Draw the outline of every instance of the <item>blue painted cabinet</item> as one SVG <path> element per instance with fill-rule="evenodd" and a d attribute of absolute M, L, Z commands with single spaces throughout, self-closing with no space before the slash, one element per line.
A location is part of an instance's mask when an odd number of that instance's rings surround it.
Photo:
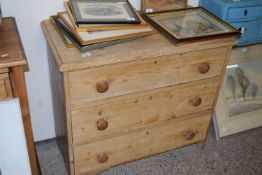
<path fill-rule="evenodd" d="M 262 43 L 262 0 L 200 0 L 199 5 L 206 9 L 218 17 L 227 22 L 233 26 L 241 31 L 242 35 L 239 39 L 239 44 L 237 45 L 244 45 L 251 44 Z"/>

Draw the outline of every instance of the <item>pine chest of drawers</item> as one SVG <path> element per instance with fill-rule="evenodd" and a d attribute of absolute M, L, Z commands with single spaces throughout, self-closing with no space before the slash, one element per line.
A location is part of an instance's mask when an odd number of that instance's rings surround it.
<path fill-rule="evenodd" d="M 205 140 L 210 122 L 211 116 L 221 84 L 226 64 L 232 47 L 236 42 L 234 38 L 212 40 L 176 46 L 165 39 L 162 35 L 158 34 L 129 42 L 92 51 L 89 55 L 80 53 L 75 49 L 66 48 L 50 21 L 46 20 L 41 24 L 48 42 L 49 52 L 50 73 L 53 96 L 53 102 L 57 139 L 59 147 L 62 152 L 70 174 L 95 174 L 116 165 L 127 162 Z"/>
<path fill-rule="evenodd" d="M 200 0 L 200 5 L 218 17 L 225 21 L 229 23 L 233 26 L 241 31 L 242 35 L 239 39 L 239 41 L 238 45 L 245 45 L 250 44 L 261 43 L 262 41 L 262 1 L 260 0 Z"/>

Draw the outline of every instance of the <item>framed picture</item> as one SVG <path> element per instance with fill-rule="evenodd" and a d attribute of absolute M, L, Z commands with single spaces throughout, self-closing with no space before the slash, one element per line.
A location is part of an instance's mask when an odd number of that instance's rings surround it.
<path fill-rule="evenodd" d="M 81 32 L 85 31 L 89 31 L 108 30 L 115 30 L 126 29 L 139 28 L 143 28 L 148 26 L 148 23 L 134 10 L 141 22 L 140 24 L 79 24 L 75 23 L 75 19 L 73 13 L 72 14 L 72 9 L 68 1 L 64 1 L 64 6 L 66 10 L 66 12 L 61 12 L 57 13 L 60 18 L 66 23 L 73 23 L 75 30 Z M 133 6 L 132 8 L 134 9 Z"/>
<path fill-rule="evenodd" d="M 56 24 L 55 20 L 56 16 L 52 16 L 50 17 L 53 24 L 64 43 L 66 47 L 70 48 L 74 48 L 77 47 L 81 52 L 85 52 L 90 51 L 96 49 L 102 48 L 108 46 L 114 45 L 141 38 L 144 36 L 132 37 L 134 38 L 121 39 L 108 42 L 104 42 L 95 44 L 87 45 L 82 45 L 78 40 L 70 31 L 65 28 L 63 28 Z"/>
<path fill-rule="evenodd" d="M 87 24 L 85 23 L 92 24 L 140 24 L 141 22 L 133 9 L 130 4 L 128 0 L 70 0 L 71 4 L 76 21 L 78 25 L 81 24 Z"/>
<path fill-rule="evenodd" d="M 219 19 L 200 7 L 195 7 L 197 8 L 192 8 L 176 10 L 160 12 L 156 12 L 144 14 L 145 19 L 155 27 L 167 37 L 175 42 L 175 43 L 190 42 L 206 39 L 210 39 L 220 37 L 229 37 L 240 36 L 240 32 L 228 24 Z"/>
<path fill-rule="evenodd" d="M 70 31 L 67 33 L 69 33 L 82 45 L 87 45 L 100 43 L 104 42 L 115 41 L 115 40 L 133 38 L 150 35 L 155 33 L 155 30 L 150 26 L 143 28 L 131 29 L 113 30 L 99 31 L 83 32 L 79 32 L 75 31 L 72 23 L 68 24 L 65 24 L 62 19 L 58 16 L 57 15 L 54 19 L 55 23 L 66 31 Z"/>
<path fill-rule="evenodd" d="M 226 73 L 224 78 L 224 82 L 220 93 L 215 111 L 215 115 L 213 119 L 216 133 L 217 139 L 226 136 L 250 129 L 257 127 L 262 126 L 262 68 L 262 45 L 255 45 L 246 47 L 239 48 L 235 48 L 232 52 L 229 65 L 227 68 Z"/>

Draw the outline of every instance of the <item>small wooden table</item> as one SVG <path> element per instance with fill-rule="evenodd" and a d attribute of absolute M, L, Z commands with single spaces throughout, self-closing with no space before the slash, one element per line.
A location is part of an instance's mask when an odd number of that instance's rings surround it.
<path fill-rule="evenodd" d="M 22 117 L 26 139 L 29 156 L 32 173 L 32 175 L 36 175 L 41 174 L 36 154 L 34 142 L 33 138 L 31 122 L 28 103 L 24 73 L 26 67 L 27 69 L 27 63 L 26 59 L 20 38 L 17 28 L 16 23 L 14 18 L 10 17 L 6 18 L 3 18 L 3 24 L 0 25 L 0 86 L 0 100 L 18 97 L 19 98 L 22 112 Z"/>

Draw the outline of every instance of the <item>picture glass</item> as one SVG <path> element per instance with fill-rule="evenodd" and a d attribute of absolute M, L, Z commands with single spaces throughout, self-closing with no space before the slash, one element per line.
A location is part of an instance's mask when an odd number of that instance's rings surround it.
<path fill-rule="evenodd" d="M 163 13 L 148 15 L 151 19 L 168 32 L 178 39 L 182 39 L 189 38 L 211 35 L 229 33 L 234 32 L 234 29 L 226 25 L 222 22 L 213 17 L 208 14 L 203 10 L 200 8 L 196 9 L 192 8 L 194 9 L 187 9 L 179 11 L 172 11 Z"/>
<path fill-rule="evenodd" d="M 122 19 L 126 19 L 130 18 L 130 16 L 128 12 L 126 10 L 125 6 L 122 4 L 126 2 L 116 3 L 109 3 L 111 2 L 100 4 L 102 3 L 96 2 L 88 3 L 81 1 L 78 3 L 78 7 L 80 12 L 81 17 L 87 19 L 116 19 L 114 18 Z"/>
<path fill-rule="evenodd" d="M 225 88 L 226 94 L 225 92 L 226 99 L 229 109 L 229 117 L 237 116 L 241 114 L 257 110 L 262 109 L 262 76 L 261 78 L 262 72 L 262 59 L 258 60 L 252 61 L 251 62 L 238 64 L 230 66 L 227 70 L 225 80 L 224 79 Z"/>

